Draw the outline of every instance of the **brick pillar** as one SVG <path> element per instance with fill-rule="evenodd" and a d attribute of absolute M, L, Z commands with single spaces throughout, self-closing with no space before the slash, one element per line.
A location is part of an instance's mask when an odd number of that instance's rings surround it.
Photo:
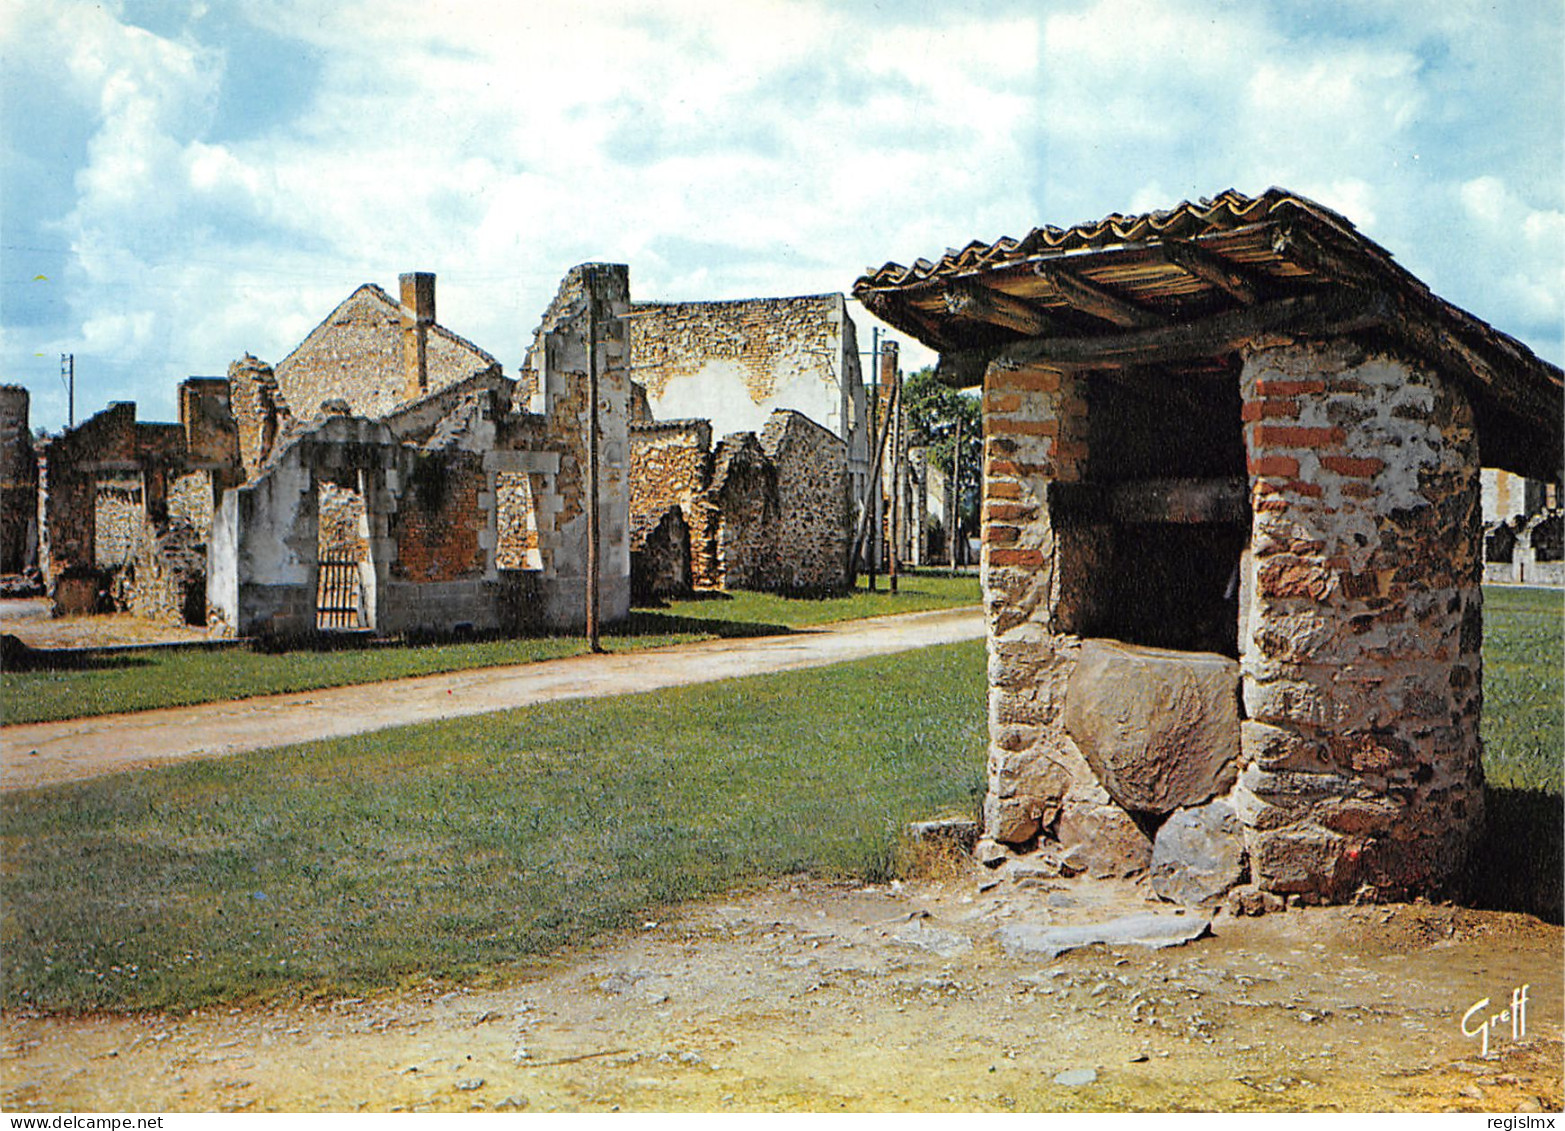
<path fill-rule="evenodd" d="M 1383 898 L 1436 887 L 1459 867 L 1481 820 L 1481 534 L 1478 457 L 1471 408 L 1457 387 L 1418 366 L 1341 342 L 1271 349 L 1246 358 L 1242 377 L 1245 429 L 1254 510 L 1243 655 L 1242 773 L 1233 797 L 1245 829 L 1255 880 L 1265 888 L 1325 899 L 1344 899 L 1364 885 Z"/>
<path fill-rule="evenodd" d="M 1079 392 L 1075 376 L 1041 368 L 1011 367 L 996 361 L 985 374 L 983 500 L 981 523 L 981 569 L 988 621 L 990 740 L 984 826 L 986 836 L 1010 845 L 1025 845 L 1053 820 L 1067 794 L 1108 801 L 1059 724 L 1063 690 L 1073 662 L 1073 641 L 1056 635 L 1056 605 L 1062 578 L 1072 574 L 1076 554 L 1073 538 L 1052 524 L 1046 495 L 1050 482 L 1079 482 L 1087 454 L 1087 406 Z"/>
<path fill-rule="evenodd" d="M 435 274 L 427 272 L 413 272 L 399 275 L 401 305 L 403 309 L 403 343 L 405 374 L 404 399 L 411 400 L 421 397 L 428 389 L 427 360 L 427 331 L 435 322 Z"/>

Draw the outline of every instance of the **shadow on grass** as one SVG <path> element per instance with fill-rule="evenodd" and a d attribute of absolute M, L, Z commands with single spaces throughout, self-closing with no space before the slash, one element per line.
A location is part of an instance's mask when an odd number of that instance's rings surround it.
<path fill-rule="evenodd" d="M 1462 903 L 1473 908 L 1533 914 L 1550 923 L 1561 924 L 1565 889 L 1565 850 L 1565 804 L 1560 796 L 1539 791 L 1492 787 L 1487 793 L 1485 827 L 1461 880 Z"/>
<path fill-rule="evenodd" d="M 150 666 L 151 660 L 142 653 L 73 648 L 67 649 L 32 648 L 14 636 L 7 635 L 0 639 L 0 670 L 8 672 L 35 671 L 79 671 L 124 669 Z"/>
<path fill-rule="evenodd" d="M 761 622 L 733 621 L 685 616 L 637 609 L 632 611 L 626 621 L 605 628 L 603 635 L 618 638 L 628 638 L 674 634 L 691 634 L 710 635 L 722 638 L 737 638 L 793 634 L 797 630 L 788 626 Z"/>

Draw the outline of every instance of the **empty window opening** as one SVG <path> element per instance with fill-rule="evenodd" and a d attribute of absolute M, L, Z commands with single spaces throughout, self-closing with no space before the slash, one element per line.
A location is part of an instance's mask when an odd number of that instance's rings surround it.
<path fill-rule="evenodd" d="M 542 570 L 542 564 L 533 489 L 530 474 L 523 472 L 498 472 L 495 485 L 497 537 L 496 548 L 496 568 L 502 570 Z"/>
<path fill-rule="evenodd" d="M 1086 382 L 1088 453 L 1083 483 L 1059 484 L 1051 496 L 1051 511 L 1072 568 L 1063 571 L 1061 608 L 1068 631 L 1140 645 L 1238 656 L 1240 563 L 1248 543 L 1251 521 L 1237 361 L 1229 360 L 1181 370 L 1134 370 L 1094 373 Z"/>

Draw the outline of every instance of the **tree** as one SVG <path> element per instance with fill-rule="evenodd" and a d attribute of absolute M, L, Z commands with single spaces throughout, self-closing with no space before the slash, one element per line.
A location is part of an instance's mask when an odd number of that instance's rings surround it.
<path fill-rule="evenodd" d="M 946 386 L 937 379 L 933 368 L 925 367 L 904 378 L 902 393 L 910 427 L 916 436 L 928 442 L 931 464 L 940 469 L 950 485 L 959 430 L 960 434 L 960 463 L 957 490 L 957 530 L 961 536 L 976 534 L 978 529 L 978 510 L 981 496 L 982 446 L 981 406 L 978 396 Z"/>

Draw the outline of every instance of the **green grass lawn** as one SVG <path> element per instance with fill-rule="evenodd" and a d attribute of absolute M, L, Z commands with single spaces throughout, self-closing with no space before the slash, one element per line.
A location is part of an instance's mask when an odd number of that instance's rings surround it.
<path fill-rule="evenodd" d="M 3 672 L 0 676 L 3 721 L 9 725 L 209 702 L 556 658 L 587 651 L 581 637 L 538 638 L 267 653 L 241 647 L 216 652 L 160 649 L 117 650 L 75 655 L 56 666 Z M 928 571 L 901 577 L 898 594 L 887 593 L 883 577 L 877 593 L 866 592 L 862 577 L 855 593 L 808 598 L 746 592 L 710 595 L 634 610 L 628 623 L 605 630 L 604 645 L 610 651 L 641 649 L 727 636 L 766 635 L 839 620 L 974 604 L 981 600 L 977 577 Z"/>
<path fill-rule="evenodd" d="M 885 879 L 895 867 L 901 827 L 910 819 L 976 811 L 985 771 L 984 647 L 971 642 L 825 668 L 616 698 L 560 704 L 206 761 L 4 797 L 0 810 L 4 902 L 0 914 L 0 1002 L 59 1010 L 179 1007 L 278 993 L 363 993 L 415 977 L 470 978 L 505 969 L 645 918 L 662 905 L 789 872 Z"/>
<path fill-rule="evenodd" d="M 602 700 L 554 704 L 7 795 L 0 802 L 0 1004 L 58 1010 L 178 1008 L 258 996 L 364 993 L 416 978 L 470 979 L 511 971 L 655 913 L 661 905 L 796 871 L 880 880 L 899 866 L 899 830 L 908 819 L 974 811 L 984 783 L 984 646 L 971 642 L 825 668 Z M 1469 883 L 1474 905 L 1537 910 L 1557 921 L 1561 820 L 1561 594 L 1490 589 L 1486 619 L 1488 823 Z"/>
<path fill-rule="evenodd" d="M 1562 795 L 1562 760 L 1565 754 L 1565 595 L 1559 590 L 1511 587 L 1486 587 L 1484 595 L 1484 699 L 1482 733 L 1485 745 L 1485 773 L 1489 786 Z"/>

